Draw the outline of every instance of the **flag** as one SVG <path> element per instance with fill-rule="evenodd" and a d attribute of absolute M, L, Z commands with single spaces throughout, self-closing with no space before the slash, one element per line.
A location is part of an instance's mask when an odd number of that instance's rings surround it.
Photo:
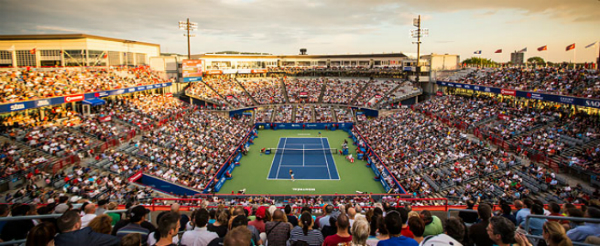
<path fill-rule="evenodd" d="M 103 59 L 106 59 L 107 58 L 107 54 L 106 53 L 103 55 Z"/>
<path fill-rule="evenodd" d="M 36 48 L 34 48 L 30 50 L 30 54 L 33 54 L 31 55 L 36 54 Z"/>
<path fill-rule="evenodd" d="M 527 52 L 527 47 L 523 48 L 522 50 L 518 51 L 518 53 L 522 53 Z"/>
<path fill-rule="evenodd" d="M 478 50 L 473 53 L 475 54 L 481 54 L 482 52 L 482 50 Z"/>
<path fill-rule="evenodd" d="M 585 47 L 585 48 L 589 48 L 594 46 L 599 42 L 595 41 L 597 42 L 594 42 L 586 46 Z"/>
<path fill-rule="evenodd" d="M 540 47 L 536 50 L 541 51 L 546 51 L 547 49 L 547 45 L 545 45 Z"/>
<path fill-rule="evenodd" d="M 569 51 L 575 49 L 575 43 L 574 43 L 570 45 L 569 44 L 566 48 L 566 51 Z"/>
<path fill-rule="evenodd" d="M 494 52 L 496 53 L 502 53 L 502 49 L 499 49 Z"/>

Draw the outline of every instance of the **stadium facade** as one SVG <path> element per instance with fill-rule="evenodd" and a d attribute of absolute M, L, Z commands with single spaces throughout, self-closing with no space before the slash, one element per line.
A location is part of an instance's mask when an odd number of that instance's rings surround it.
<path fill-rule="evenodd" d="M 160 55 L 160 45 L 151 43 L 83 34 L 43 34 L 41 35 L 0 35 L 0 67 L 10 68 L 11 67 L 72 67 L 87 66 L 135 66 L 148 65 L 150 57 L 156 57 Z"/>

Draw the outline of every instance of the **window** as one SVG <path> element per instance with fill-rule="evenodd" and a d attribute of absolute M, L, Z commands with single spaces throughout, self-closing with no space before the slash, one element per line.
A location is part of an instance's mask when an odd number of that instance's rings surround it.
<path fill-rule="evenodd" d="M 65 65 L 68 66 L 85 66 L 86 64 L 86 57 L 85 50 L 64 50 L 64 55 Z"/>
<path fill-rule="evenodd" d="M 40 65 L 43 67 L 61 66 L 62 55 L 62 52 L 59 50 L 40 50 Z"/>
<path fill-rule="evenodd" d="M 133 66 L 134 64 L 134 53 L 129 52 L 125 52 L 127 53 L 124 53 L 124 57 L 126 65 L 131 66 L 129 65 Z"/>
<path fill-rule="evenodd" d="M 35 54 L 31 54 L 30 51 L 31 50 L 18 50 L 16 51 L 17 61 L 17 66 L 36 66 L 36 58 Z"/>
<path fill-rule="evenodd" d="M 0 67 L 5 67 L 10 66 L 8 67 L 12 66 L 12 51 L 0 51 Z"/>
<path fill-rule="evenodd" d="M 108 61 L 110 66 L 118 66 L 122 65 L 120 57 L 120 52 L 113 51 L 109 51 L 108 54 Z"/>
<path fill-rule="evenodd" d="M 141 53 L 137 53 L 135 54 L 136 56 L 136 64 L 139 65 L 146 65 L 146 54 Z"/>
<path fill-rule="evenodd" d="M 106 52 L 102 51 L 94 50 L 90 50 L 88 56 L 89 67 L 90 66 L 106 66 L 106 57 L 105 59 Z"/>

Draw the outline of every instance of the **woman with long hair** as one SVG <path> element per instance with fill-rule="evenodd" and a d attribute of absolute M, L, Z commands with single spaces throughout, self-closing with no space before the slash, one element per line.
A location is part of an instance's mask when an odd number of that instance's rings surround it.
<path fill-rule="evenodd" d="M 545 241 L 548 246 L 573 246 L 572 241 L 568 237 L 564 228 L 559 222 L 553 221 L 549 221 L 544 223 L 542 229 L 542 235 Z M 530 246 L 532 245 L 524 234 L 518 233 L 514 236 L 516 241 L 520 246 Z"/>
<path fill-rule="evenodd" d="M 313 228 L 314 222 L 312 217 L 309 212 L 303 212 L 300 218 L 299 225 L 293 228 L 291 232 L 290 239 L 289 238 L 290 245 L 300 241 L 306 242 L 308 245 L 312 245 L 317 246 L 322 245 L 324 240 L 322 233 L 318 230 Z"/>

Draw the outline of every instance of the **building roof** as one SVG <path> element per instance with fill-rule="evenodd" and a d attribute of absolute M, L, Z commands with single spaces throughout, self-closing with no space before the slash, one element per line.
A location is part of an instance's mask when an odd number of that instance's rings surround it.
<path fill-rule="evenodd" d="M 295 59 L 300 59 L 304 58 L 309 59 L 335 59 L 346 58 L 344 59 L 353 58 L 362 58 L 385 57 L 408 57 L 403 53 L 382 53 L 380 54 L 351 54 L 329 55 L 253 55 L 231 54 L 202 54 L 192 55 L 192 59 L 213 58 L 222 58 L 253 59 L 262 59 L 267 58 L 276 59 L 280 58 Z"/>
<path fill-rule="evenodd" d="M 131 40 L 112 38 L 92 35 L 84 34 L 32 34 L 28 35 L 0 35 L 0 41 L 21 40 L 46 40 L 69 39 L 83 39 L 87 38 L 118 42 L 139 44 L 144 45 L 148 45 L 160 47 L 160 45 L 158 44 L 143 42 Z"/>

